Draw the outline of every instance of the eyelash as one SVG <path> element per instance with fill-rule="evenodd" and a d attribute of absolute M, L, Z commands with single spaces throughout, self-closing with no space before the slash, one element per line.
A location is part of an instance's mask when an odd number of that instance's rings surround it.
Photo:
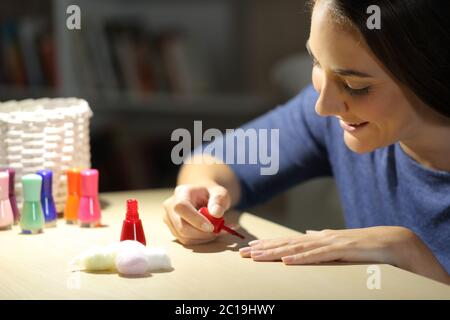
<path fill-rule="evenodd" d="M 370 92 L 370 86 L 364 88 L 358 89 L 354 89 L 350 87 L 344 82 L 343 83 L 344 89 L 352 96 L 361 96 L 368 95 Z M 317 60 L 313 59 L 312 60 L 312 66 L 315 67 L 320 67 L 320 66 Z"/>
<path fill-rule="evenodd" d="M 352 96 L 361 96 L 369 94 L 370 90 L 369 92 L 370 87 L 369 86 L 364 88 L 358 89 L 354 89 L 350 87 L 345 83 L 343 83 L 344 89 Z"/>

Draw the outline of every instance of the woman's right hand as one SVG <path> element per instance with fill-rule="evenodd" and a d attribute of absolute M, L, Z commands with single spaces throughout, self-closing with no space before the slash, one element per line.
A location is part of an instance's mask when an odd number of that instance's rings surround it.
<path fill-rule="evenodd" d="M 215 183 L 209 183 L 202 185 L 183 184 L 176 187 L 172 196 L 164 201 L 163 205 L 165 210 L 164 220 L 171 232 L 182 244 L 187 245 L 197 244 L 209 242 L 215 239 L 219 235 L 213 232 L 214 227 L 207 218 L 198 212 L 199 208 L 207 206 L 210 213 L 214 216 L 218 218 L 222 217 L 225 211 L 229 209 L 231 204 L 231 199 L 227 190 L 223 187 Z"/>

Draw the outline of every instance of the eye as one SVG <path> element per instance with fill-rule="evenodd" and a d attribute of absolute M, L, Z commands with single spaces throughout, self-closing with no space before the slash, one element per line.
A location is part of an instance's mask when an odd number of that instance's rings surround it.
<path fill-rule="evenodd" d="M 318 61 L 314 58 L 310 59 L 312 60 L 312 66 L 315 67 L 320 67 L 320 65 Z"/>
<path fill-rule="evenodd" d="M 370 87 L 368 86 L 364 88 L 357 89 L 351 88 L 348 84 L 344 82 L 343 85 L 345 90 L 352 96 L 358 96 L 367 95 L 369 92 Z"/>

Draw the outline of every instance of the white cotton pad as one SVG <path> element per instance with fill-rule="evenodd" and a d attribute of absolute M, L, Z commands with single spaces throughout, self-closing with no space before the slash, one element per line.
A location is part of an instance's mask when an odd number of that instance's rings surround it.
<path fill-rule="evenodd" d="M 137 241 L 131 240 L 126 240 L 113 244 L 113 245 L 117 253 L 119 253 L 121 252 L 135 249 L 136 250 L 143 250 L 147 248 L 144 245 Z"/>
<path fill-rule="evenodd" d="M 143 275 L 148 273 L 148 267 L 149 263 L 147 258 L 144 253 L 146 247 L 138 241 L 127 240 L 115 244 L 116 251 L 115 266 L 118 272 L 125 275 Z"/>
<path fill-rule="evenodd" d="M 171 262 L 169 257 L 165 249 L 161 247 L 154 247 L 152 248 L 147 248 L 146 247 L 145 252 L 149 260 L 149 269 L 152 273 L 154 271 L 165 270 L 170 270 L 171 268 Z"/>
<path fill-rule="evenodd" d="M 115 265 L 117 270 L 120 274 L 129 275 L 143 275 L 149 272 L 149 260 L 142 250 L 132 249 L 128 251 L 124 251 L 117 255 L 115 261 Z"/>
<path fill-rule="evenodd" d="M 70 266 L 72 270 L 100 271 L 114 270 L 115 266 L 116 249 L 112 246 L 98 246 L 89 249 L 83 252 L 70 262 Z"/>
<path fill-rule="evenodd" d="M 73 259 L 70 263 L 70 269 L 73 271 L 79 270 L 92 271 L 107 271 L 116 269 L 120 273 L 124 275 L 144 275 L 150 272 L 162 270 L 171 270 L 171 261 L 165 249 L 161 247 L 152 247 L 148 248 L 136 241 L 127 240 L 107 246 L 99 246 L 88 249 Z"/>
<path fill-rule="evenodd" d="M 165 249 L 160 247 L 148 248 L 136 241 L 127 240 L 117 244 L 116 267 L 120 274 L 131 275 L 138 275 L 160 270 L 169 270 L 171 267 L 171 263 Z"/>

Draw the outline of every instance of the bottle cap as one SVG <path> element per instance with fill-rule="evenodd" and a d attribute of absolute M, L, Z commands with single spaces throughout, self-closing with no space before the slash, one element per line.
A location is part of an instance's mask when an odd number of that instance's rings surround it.
<path fill-rule="evenodd" d="M 126 219 L 130 221 L 135 221 L 139 220 L 138 205 L 138 203 L 136 199 L 128 199 L 127 202 L 127 206 Z"/>
<path fill-rule="evenodd" d="M 24 201 L 29 201 L 31 202 L 40 201 L 40 197 L 42 182 L 42 178 L 40 175 L 34 174 L 27 174 L 22 177 L 23 193 Z"/>
<path fill-rule="evenodd" d="M 204 216 L 213 224 L 214 228 L 213 232 L 215 233 L 219 233 L 222 229 L 231 234 L 243 239 L 245 238 L 244 236 L 232 229 L 224 225 L 225 222 L 223 217 L 219 218 L 217 218 L 211 215 L 207 207 L 203 207 L 198 210 L 198 212 Z"/>
<path fill-rule="evenodd" d="M 53 175 L 51 170 L 40 170 L 35 173 L 42 177 L 42 183 L 41 196 L 50 197 L 52 196 L 52 175 Z"/>
<path fill-rule="evenodd" d="M 221 230 L 224 224 L 224 219 L 223 217 L 219 218 L 217 218 L 211 215 L 208 210 L 207 207 L 203 207 L 199 209 L 199 213 L 200 213 L 204 216 L 213 224 L 214 228 L 213 232 L 215 233 L 219 233 Z"/>
<path fill-rule="evenodd" d="M 8 172 L 9 176 L 9 196 L 14 196 L 15 194 L 15 185 L 14 187 L 15 179 L 15 170 L 12 168 L 0 168 L 0 171 L 4 171 Z"/>
<path fill-rule="evenodd" d="M 98 194 L 98 181 L 99 175 L 98 170 L 94 169 L 89 169 L 81 171 L 81 195 L 84 196 L 97 196 Z"/>
<path fill-rule="evenodd" d="M 68 170 L 67 171 L 67 178 L 68 194 L 73 195 L 80 195 L 81 193 L 81 182 L 80 169 L 76 168 L 72 168 Z"/>

